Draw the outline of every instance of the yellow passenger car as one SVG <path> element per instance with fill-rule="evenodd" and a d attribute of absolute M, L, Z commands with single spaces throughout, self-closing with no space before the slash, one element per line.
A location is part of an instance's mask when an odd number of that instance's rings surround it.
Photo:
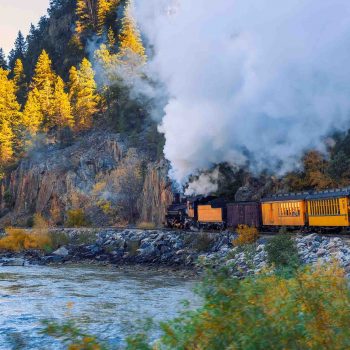
<path fill-rule="evenodd" d="M 297 226 L 295 227 L 304 226 L 307 224 L 306 207 L 305 200 L 308 193 L 301 194 L 296 194 L 278 195 L 270 198 L 266 198 L 262 200 L 261 206 L 262 210 L 262 217 L 263 225 L 268 226 Z"/>
<path fill-rule="evenodd" d="M 343 189 L 344 190 L 325 191 L 312 194 L 307 197 L 307 202 L 309 226 L 336 227 L 344 227 L 349 226 L 349 190 Z"/>

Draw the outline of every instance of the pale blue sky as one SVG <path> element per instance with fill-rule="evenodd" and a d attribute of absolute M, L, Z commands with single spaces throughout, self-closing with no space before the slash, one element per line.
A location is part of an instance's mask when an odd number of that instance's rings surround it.
<path fill-rule="evenodd" d="M 41 16 L 46 14 L 46 11 L 49 5 L 50 0 L 0 0 L 0 45 L 7 54 L 13 46 L 13 44 L 19 30 L 21 30 L 25 36 L 28 32 L 31 23 L 36 25 Z"/>

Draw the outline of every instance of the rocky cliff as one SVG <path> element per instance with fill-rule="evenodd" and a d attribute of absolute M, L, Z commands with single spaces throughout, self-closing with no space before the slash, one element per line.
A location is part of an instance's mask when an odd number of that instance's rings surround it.
<path fill-rule="evenodd" d="M 139 206 L 140 216 L 141 221 L 146 222 L 152 222 L 159 226 L 163 223 L 167 207 L 173 201 L 173 195 L 171 189 L 171 185 L 167 179 L 168 165 L 164 160 L 158 163 L 152 163 L 148 165 L 146 178 L 144 182 L 142 194 L 138 202 Z"/>
<path fill-rule="evenodd" d="M 149 157 L 141 151 L 128 147 L 118 134 L 103 132 L 92 132 L 80 138 L 70 145 L 64 147 L 58 144 L 41 146 L 30 152 L 27 158 L 22 161 L 17 168 L 1 181 L 0 188 L 0 225 L 19 224 L 26 225 L 31 219 L 34 213 L 40 213 L 54 224 L 59 225 L 64 223 L 70 210 L 81 210 L 92 225 L 101 226 L 134 223 L 139 220 L 152 221 L 157 225 L 161 223 L 165 208 L 171 201 L 171 191 L 168 189 L 166 163 L 153 163 Z"/>

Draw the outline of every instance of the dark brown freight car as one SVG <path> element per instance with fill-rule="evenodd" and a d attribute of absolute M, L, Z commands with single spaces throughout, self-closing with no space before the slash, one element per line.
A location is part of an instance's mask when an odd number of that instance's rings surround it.
<path fill-rule="evenodd" d="M 235 203 L 231 203 L 227 204 L 227 226 L 235 228 L 239 225 L 247 225 L 251 226 L 260 227 L 261 225 L 261 211 L 260 204 L 256 202 L 237 202 Z"/>

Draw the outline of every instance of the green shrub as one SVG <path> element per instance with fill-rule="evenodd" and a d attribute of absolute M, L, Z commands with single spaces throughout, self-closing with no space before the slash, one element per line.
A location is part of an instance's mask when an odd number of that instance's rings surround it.
<path fill-rule="evenodd" d="M 204 252 L 208 251 L 215 241 L 215 235 L 217 234 L 213 234 L 208 232 L 200 232 L 196 234 L 194 233 L 188 234 L 185 238 L 185 245 L 189 245 L 191 248 L 199 252 Z"/>
<path fill-rule="evenodd" d="M 289 267 L 294 268 L 299 266 L 300 262 L 296 245 L 291 235 L 287 234 L 277 235 L 270 239 L 267 243 L 265 247 L 267 254 L 268 263 L 275 266 L 278 268 Z"/>
<path fill-rule="evenodd" d="M 65 343 L 70 343 L 67 349 L 72 350 L 107 350 L 107 347 L 103 345 L 94 337 L 84 334 L 73 322 L 69 321 L 62 324 L 58 324 L 54 322 L 44 322 L 45 326 L 46 326 L 44 332 L 50 336 L 60 338 Z"/>
<path fill-rule="evenodd" d="M 70 238 L 68 234 L 64 232 L 51 232 L 50 234 L 52 245 L 52 249 L 55 250 L 70 243 Z"/>
<path fill-rule="evenodd" d="M 279 275 L 268 273 L 240 280 L 231 278 L 224 274 L 208 281 L 204 287 L 204 306 L 197 311 L 188 313 L 172 322 L 163 325 L 164 335 L 161 339 L 165 349 L 201 349 L 205 350 L 242 349 L 348 349 L 350 345 L 350 330 L 348 326 L 350 319 L 350 293 L 345 273 L 335 265 L 329 266 L 319 266 L 314 270 L 310 267 L 299 271 L 291 278 L 285 278 Z"/>
<path fill-rule="evenodd" d="M 14 199 L 12 193 L 11 194 L 10 190 L 6 190 L 3 197 L 5 202 L 8 207 L 12 207 L 14 204 Z"/>
<path fill-rule="evenodd" d="M 81 209 L 72 209 L 67 212 L 67 218 L 65 226 L 68 227 L 84 227 L 88 226 L 88 221 L 83 210 Z"/>

